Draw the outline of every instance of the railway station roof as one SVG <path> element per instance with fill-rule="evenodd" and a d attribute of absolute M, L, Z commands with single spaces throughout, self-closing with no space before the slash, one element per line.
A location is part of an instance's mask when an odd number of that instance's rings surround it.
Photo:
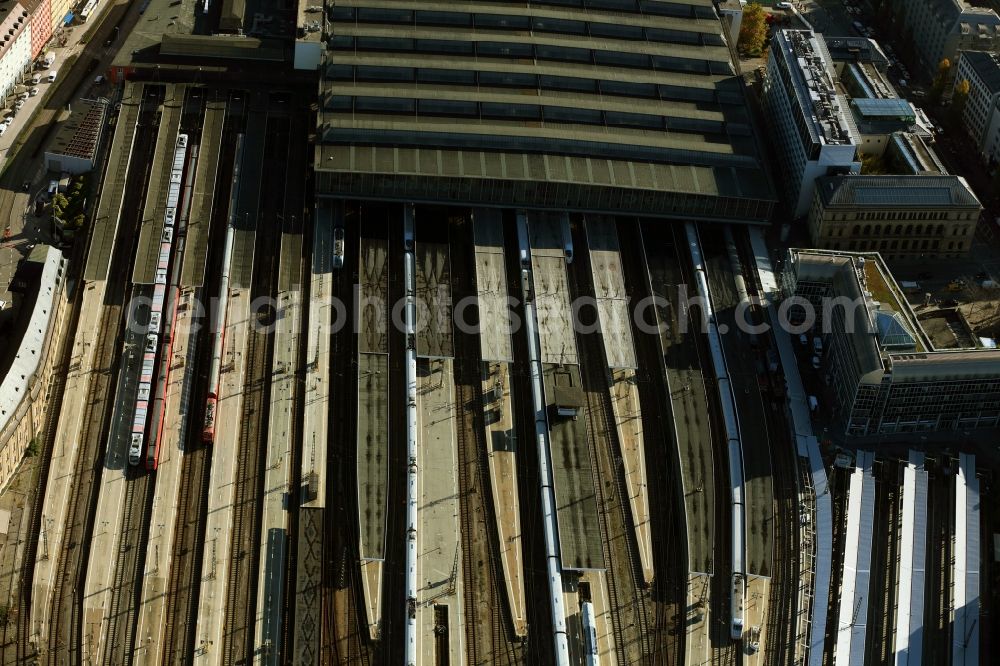
<path fill-rule="evenodd" d="M 387 8 L 371 0 L 359 0 L 348 5 L 326 3 L 331 29 L 324 61 L 316 159 L 320 194 L 415 200 L 458 200 L 474 203 L 585 210 L 626 211 L 704 218 L 760 220 L 768 218 L 775 197 L 759 156 L 741 81 L 736 75 L 712 0 L 690 0 L 686 3 L 589 2 L 586 14 L 554 1 L 521 6 L 496 2 L 459 5 L 437 2 L 413 2 L 403 8 Z"/>

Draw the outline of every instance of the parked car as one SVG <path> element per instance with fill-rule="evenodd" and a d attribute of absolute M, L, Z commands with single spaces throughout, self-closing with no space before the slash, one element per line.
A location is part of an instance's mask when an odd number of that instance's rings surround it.
<path fill-rule="evenodd" d="M 775 7 L 779 9 L 788 10 L 792 9 L 792 4 L 789 2 L 777 2 L 776 4 L 775 2 Z"/>
<path fill-rule="evenodd" d="M 36 87 L 34 87 L 29 90 L 29 96 L 35 96 L 39 93 L 39 89 Z"/>

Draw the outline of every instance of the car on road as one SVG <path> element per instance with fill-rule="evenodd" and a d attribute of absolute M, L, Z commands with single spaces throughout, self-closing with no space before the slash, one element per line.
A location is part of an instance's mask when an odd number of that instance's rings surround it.
<path fill-rule="evenodd" d="M 30 190 L 31 182 L 29 181 L 23 181 L 22 186 L 22 191 L 27 192 Z"/>
<path fill-rule="evenodd" d="M 791 10 L 792 6 L 791 2 L 777 2 L 774 6 L 778 9 Z"/>

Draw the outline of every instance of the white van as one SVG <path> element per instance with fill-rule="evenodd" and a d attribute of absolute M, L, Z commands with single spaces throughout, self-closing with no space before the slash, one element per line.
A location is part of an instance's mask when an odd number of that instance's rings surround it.
<path fill-rule="evenodd" d="M 32 85 L 36 85 L 40 83 L 41 79 L 41 75 L 36 73 L 32 75 L 31 79 L 31 83 Z"/>
<path fill-rule="evenodd" d="M 58 72 L 57 70 L 54 70 L 49 73 L 47 77 L 47 81 L 50 83 L 54 82 L 56 80 Z"/>

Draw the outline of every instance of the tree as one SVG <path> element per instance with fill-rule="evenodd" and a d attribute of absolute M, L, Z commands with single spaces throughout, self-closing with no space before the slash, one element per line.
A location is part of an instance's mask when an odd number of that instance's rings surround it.
<path fill-rule="evenodd" d="M 766 14 L 762 6 L 756 2 L 747 5 L 743 12 L 737 46 L 741 53 L 755 56 L 760 54 L 767 36 L 767 29 Z"/>
<path fill-rule="evenodd" d="M 968 99 L 970 88 L 970 83 L 966 78 L 957 82 L 954 87 L 952 95 L 952 102 L 950 110 L 951 121 L 955 126 L 960 126 L 962 122 L 962 118 Z"/>
<path fill-rule="evenodd" d="M 935 104 L 939 102 L 944 91 L 951 69 L 951 64 L 949 59 L 945 58 L 940 61 L 938 67 L 938 71 L 933 81 L 931 92 L 931 97 Z"/>
<path fill-rule="evenodd" d="M 884 162 L 880 156 L 874 155 L 862 156 L 861 163 L 861 174 L 866 175 L 874 175 L 885 174 L 886 170 Z"/>

